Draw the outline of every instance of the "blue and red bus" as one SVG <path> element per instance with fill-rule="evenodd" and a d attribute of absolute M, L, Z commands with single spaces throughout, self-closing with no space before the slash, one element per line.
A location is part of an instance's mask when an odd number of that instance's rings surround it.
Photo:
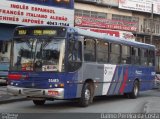
<path fill-rule="evenodd" d="M 92 103 L 95 96 L 108 95 L 127 95 L 131 98 L 136 98 L 140 91 L 150 90 L 154 86 L 155 72 L 155 46 L 134 41 L 129 41 L 125 39 L 110 36 L 76 28 L 57 26 L 27 26 L 23 27 L 17 27 L 15 30 L 12 42 L 11 58 L 10 69 L 8 77 L 8 91 L 16 95 L 22 95 L 33 100 L 34 105 L 43 105 L 46 100 L 63 99 L 79 99 L 80 105 L 83 106 L 87 106 Z"/>

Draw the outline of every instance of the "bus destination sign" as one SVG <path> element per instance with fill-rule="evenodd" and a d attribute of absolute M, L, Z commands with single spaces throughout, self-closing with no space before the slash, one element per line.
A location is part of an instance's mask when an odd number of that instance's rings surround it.
<path fill-rule="evenodd" d="M 57 35 L 57 31 L 55 30 L 33 30 L 33 35 Z"/>
<path fill-rule="evenodd" d="M 66 28 L 62 27 L 62 28 L 55 27 L 57 28 L 43 28 L 39 27 L 37 28 L 17 28 L 15 31 L 14 36 L 16 37 L 20 37 L 24 36 L 22 37 L 29 36 L 48 36 L 61 37 L 65 37 L 67 31 Z"/>
<path fill-rule="evenodd" d="M 47 29 L 43 30 L 36 30 L 38 29 L 34 30 L 30 30 L 20 29 L 19 28 L 17 36 L 18 35 L 57 35 L 57 31 L 52 29 L 49 29 L 45 30 Z"/>

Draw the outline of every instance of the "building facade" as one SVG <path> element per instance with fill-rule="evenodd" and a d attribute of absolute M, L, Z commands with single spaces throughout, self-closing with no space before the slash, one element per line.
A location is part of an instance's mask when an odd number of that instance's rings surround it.
<path fill-rule="evenodd" d="M 140 2 L 139 0 L 75 0 L 75 26 L 78 27 L 89 30 L 97 32 L 106 33 L 113 36 L 119 37 L 123 37 L 129 40 L 135 40 L 141 42 L 155 45 L 157 49 L 157 61 L 156 59 L 157 72 L 159 72 L 160 70 L 160 34 L 160 2 L 159 2 L 155 0 L 150 1 L 146 0 Z"/>
<path fill-rule="evenodd" d="M 15 27 L 20 26 L 39 25 L 45 25 L 70 26 L 74 26 L 74 0 L 40 0 L 36 1 L 30 0 L 1 0 L 0 5 L 0 59 L 7 59 L 8 57 L 8 61 L 10 57 L 11 39 L 13 36 L 13 34 Z"/>

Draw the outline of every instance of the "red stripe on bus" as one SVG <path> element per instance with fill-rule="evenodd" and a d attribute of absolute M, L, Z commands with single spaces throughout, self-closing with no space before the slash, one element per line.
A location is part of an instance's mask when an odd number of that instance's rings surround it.
<path fill-rule="evenodd" d="M 120 94 L 123 94 L 126 84 L 128 77 L 128 68 L 127 68 L 125 73 L 123 82 L 120 88 Z"/>

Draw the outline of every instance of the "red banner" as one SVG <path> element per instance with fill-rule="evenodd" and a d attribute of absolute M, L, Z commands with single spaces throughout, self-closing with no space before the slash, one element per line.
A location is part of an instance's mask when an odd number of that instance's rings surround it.
<path fill-rule="evenodd" d="M 113 20 L 101 18 L 83 17 L 85 16 L 75 16 L 75 26 L 79 26 L 90 27 L 98 28 L 111 29 L 119 30 L 130 31 L 137 31 L 137 29 L 138 23 L 136 22 L 129 22 L 123 21 Z"/>

